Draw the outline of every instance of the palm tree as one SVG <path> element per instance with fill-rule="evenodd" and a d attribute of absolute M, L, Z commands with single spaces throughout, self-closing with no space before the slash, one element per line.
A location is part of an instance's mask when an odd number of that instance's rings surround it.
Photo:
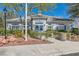
<path fill-rule="evenodd" d="M 28 3 L 27 6 L 27 13 L 29 14 L 33 14 L 32 10 L 33 8 L 37 8 L 38 10 L 38 12 L 47 11 L 49 10 L 47 9 L 54 8 L 55 4 L 56 3 Z"/>

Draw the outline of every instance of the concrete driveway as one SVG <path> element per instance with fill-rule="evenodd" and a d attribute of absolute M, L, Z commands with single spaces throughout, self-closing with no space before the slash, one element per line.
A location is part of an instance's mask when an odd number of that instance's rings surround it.
<path fill-rule="evenodd" d="M 0 56 L 54 56 L 66 54 L 79 52 L 79 42 L 63 41 L 59 41 L 54 39 L 51 41 L 55 43 L 47 44 L 41 44 L 27 45 L 13 46 L 4 47 L 0 47 Z"/>

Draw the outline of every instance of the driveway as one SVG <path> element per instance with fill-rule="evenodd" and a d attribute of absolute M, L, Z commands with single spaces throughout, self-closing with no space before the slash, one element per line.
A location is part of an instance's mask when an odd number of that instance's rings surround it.
<path fill-rule="evenodd" d="M 3 56 L 53 56 L 62 55 L 66 54 L 79 52 L 79 42 L 63 41 L 59 41 L 52 38 L 53 40 L 51 41 L 55 43 L 47 44 L 41 44 L 27 45 L 13 46 L 4 47 L 0 47 L 0 55 Z"/>

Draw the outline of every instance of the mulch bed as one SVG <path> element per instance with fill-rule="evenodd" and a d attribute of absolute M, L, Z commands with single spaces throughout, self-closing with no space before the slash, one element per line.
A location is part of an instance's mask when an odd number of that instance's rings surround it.
<path fill-rule="evenodd" d="M 25 45 L 38 44 L 47 44 L 52 42 L 46 41 L 45 41 L 37 39 L 31 38 L 27 38 L 27 41 L 26 41 L 22 38 L 18 38 L 14 41 L 9 41 L 6 43 L 0 43 L 0 47 L 5 46 L 10 46 L 21 45 Z M 5 40 L 6 40 L 6 39 L 5 38 Z"/>

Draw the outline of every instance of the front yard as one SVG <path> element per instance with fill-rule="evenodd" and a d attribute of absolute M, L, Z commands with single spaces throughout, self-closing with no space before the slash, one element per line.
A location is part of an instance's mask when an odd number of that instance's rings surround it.
<path fill-rule="evenodd" d="M 0 47 L 3 46 L 9 46 L 22 45 L 26 45 L 39 44 L 44 44 L 51 43 L 51 42 L 39 40 L 34 38 L 27 38 L 27 41 L 26 41 L 22 38 L 17 38 L 13 36 L 8 36 L 7 40 L 6 38 L 5 40 L 4 37 L 0 36 Z"/>
<path fill-rule="evenodd" d="M 42 44 L 51 43 L 47 41 L 44 41 L 34 38 L 28 37 L 29 38 L 24 38 L 24 34 L 22 30 L 6 30 L 7 34 L 6 33 L 7 37 L 5 40 L 5 32 L 3 28 L 1 28 L 0 31 L 0 47 L 3 46 L 12 46 L 19 45 L 23 45 L 36 44 Z M 32 36 L 34 37 L 38 34 L 34 33 L 36 34 L 32 34 L 32 31 L 31 33 L 32 35 L 30 36 L 34 35 Z M 26 40 L 27 40 L 27 41 L 26 42 Z"/>
<path fill-rule="evenodd" d="M 0 46 L 7 45 L 8 44 L 10 45 L 11 42 L 11 45 L 13 44 L 13 45 L 16 45 L 16 43 L 18 44 L 17 42 L 24 41 L 24 36 L 25 34 L 22 32 L 22 30 L 6 30 L 6 36 L 8 37 L 5 39 L 5 31 L 4 28 L 0 28 Z M 16 43 L 15 42 L 16 42 Z M 21 43 L 22 44 L 22 43 Z"/>
<path fill-rule="evenodd" d="M 27 31 L 28 35 L 29 36 L 33 38 L 35 38 L 47 41 L 47 39 L 52 37 L 53 38 L 58 39 L 56 40 L 66 41 L 64 40 L 74 41 L 78 41 L 79 43 L 79 29 L 75 28 L 71 31 L 67 31 L 61 30 L 48 30 L 44 32 L 37 32 L 30 30 Z"/>

